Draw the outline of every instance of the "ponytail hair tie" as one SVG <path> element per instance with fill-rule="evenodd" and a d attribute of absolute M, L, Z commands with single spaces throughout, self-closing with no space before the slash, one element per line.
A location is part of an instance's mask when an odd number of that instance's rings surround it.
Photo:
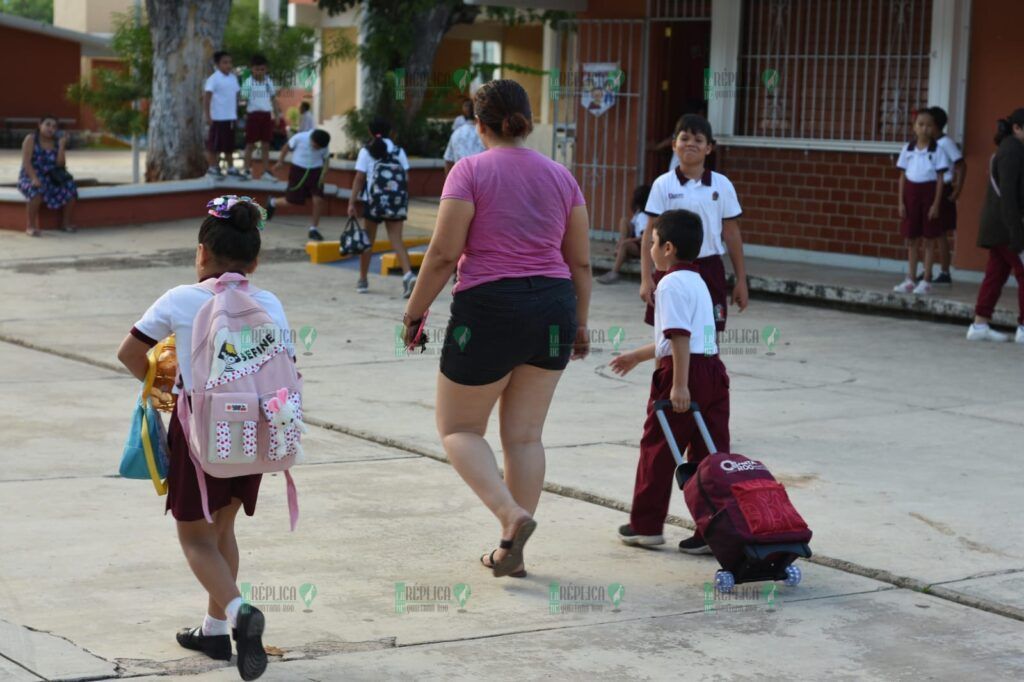
<path fill-rule="evenodd" d="M 382 138 L 382 134 L 374 134 L 374 136 L 377 140 L 378 139 Z"/>
<path fill-rule="evenodd" d="M 265 209 L 253 199 L 247 196 L 227 195 L 223 195 L 208 202 L 207 207 L 207 213 L 220 219 L 227 220 L 231 218 L 231 211 L 236 204 L 241 203 L 248 203 L 254 206 L 257 210 L 259 217 L 257 223 L 257 228 L 262 231 L 264 228 L 267 217 L 267 213 Z"/>

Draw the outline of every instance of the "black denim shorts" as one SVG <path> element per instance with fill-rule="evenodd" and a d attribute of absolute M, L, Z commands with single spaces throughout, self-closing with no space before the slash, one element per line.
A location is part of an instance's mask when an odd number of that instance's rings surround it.
<path fill-rule="evenodd" d="M 547 277 L 504 278 L 454 294 L 440 362 L 440 371 L 451 381 L 464 385 L 483 385 L 498 381 L 518 366 L 525 364 L 549 370 L 563 370 L 567 365 L 573 349 L 577 325 L 575 292 L 571 280 Z"/>

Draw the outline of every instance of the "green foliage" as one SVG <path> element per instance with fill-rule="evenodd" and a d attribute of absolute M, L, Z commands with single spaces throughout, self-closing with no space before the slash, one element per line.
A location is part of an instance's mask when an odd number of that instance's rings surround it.
<path fill-rule="evenodd" d="M 241 68 L 243 77 L 248 75 L 249 61 L 254 54 L 261 54 L 268 59 L 268 74 L 278 87 L 308 87 L 311 83 L 311 73 L 306 70 L 311 60 L 315 43 L 315 31 L 306 27 L 289 27 L 282 22 L 278 24 L 259 14 L 258 0 L 234 0 L 224 36 L 224 48 L 232 54 L 235 66 Z"/>
<path fill-rule="evenodd" d="M 346 113 L 342 126 L 348 139 L 353 141 L 352 147 L 345 152 L 349 158 L 354 158 L 360 147 L 370 141 L 369 122 L 379 116 L 388 121 L 392 127 L 391 138 L 404 149 L 408 155 L 435 158 L 442 156 L 451 132 L 450 120 L 437 118 L 450 113 L 451 106 L 449 98 L 452 90 L 445 88 L 427 91 L 422 107 L 411 118 L 407 117 L 403 102 L 395 98 L 394 75 L 389 73 L 378 106 L 364 109 L 355 108 Z"/>
<path fill-rule="evenodd" d="M 132 102 L 150 97 L 152 89 L 153 67 L 152 43 L 148 28 L 144 25 L 136 26 L 133 14 L 115 14 L 114 24 L 115 31 L 111 41 L 112 49 L 123 62 L 126 68 L 120 70 L 106 69 L 95 69 L 92 84 L 87 80 L 69 86 L 67 95 L 70 100 L 90 107 L 106 130 L 116 135 L 144 134 L 148 126 L 148 118 L 143 110 L 134 108 Z"/>
<path fill-rule="evenodd" d="M 53 23 L 53 0 L 0 0 L 0 13 L 5 13 L 20 16 L 29 19 L 51 24 Z"/>
<path fill-rule="evenodd" d="M 68 99 L 90 107 L 106 130 L 116 135 L 145 134 L 148 128 L 148 118 L 144 110 L 133 108 L 133 101 L 148 99 L 152 94 L 153 58 L 151 35 L 147 24 L 135 25 L 134 13 L 116 14 L 111 47 L 127 68 L 119 70 L 96 69 L 92 83 L 85 81 L 68 87 Z M 236 66 L 244 67 L 243 76 L 248 74 L 247 66 L 252 54 L 261 53 L 269 60 L 268 72 L 279 87 L 288 87 L 294 84 L 296 73 L 302 87 L 312 83 L 311 59 L 315 40 L 313 29 L 277 25 L 259 15 L 258 0 L 234 0 L 223 43 L 233 55 Z"/>

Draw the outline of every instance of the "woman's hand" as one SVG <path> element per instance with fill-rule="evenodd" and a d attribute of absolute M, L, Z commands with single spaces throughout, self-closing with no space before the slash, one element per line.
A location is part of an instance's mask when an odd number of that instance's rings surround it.
<path fill-rule="evenodd" d="M 573 350 L 571 357 L 572 360 L 577 360 L 585 358 L 589 354 L 590 348 L 590 340 L 589 331 L 585 325 L 577 327 Z"/>
<path fill-rule="evenodd" d="M 624 376 L 639 364 L 639 360 L 633 352 L 625 353 L 613 359 L 608 365 L 614 373 L 620 376 Z"/>
<path fill-rule="evenodd" d="M 674 412 L 679 413 L 685 412 L 690 409 L 691 397 L 687 386 L 673 386 L 670 393 L 670 399 L 672 403 Z"/>
<path fill-rule="evenodd" d="M 416 340 L 416 336 L 423 321 L 424 314 L 414 319 L 406 312 L 403 317 L 403 324 L 405 328 L 404 333 L 404 347 L 409 350 Z M 421 346 L 425 351 L 425 339 L 421 339 Z"/>

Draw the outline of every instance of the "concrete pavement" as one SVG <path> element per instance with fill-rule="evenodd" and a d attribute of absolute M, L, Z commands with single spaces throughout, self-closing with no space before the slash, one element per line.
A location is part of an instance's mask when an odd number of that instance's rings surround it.
<path fill-rule="evenodd" d="M 714 560 L 680 556 L 671 546 L 688 532 L 670 526 L 667 547 L 651 552 L 624 547 L 613 536 L 630 496 L 649 368 L 619 379 L 608 372 L 614 326 L 625 329 L 621 349 L 647 339 L 633 285 L 594 288 L 594 354 L 571 365 L 561 382 L 546 430 L 549 491 L 542 500 L 525 581 L 494 580 L 476 561 L 496 540 L 497 527 L 444 460 L 432 422 L 436 343 L 423 356 L 399 357 L 393 332 L 403 307 L 399 277 L 371 276 L 371 294 L 355 296 L 352 264 L 313 267 L 298 259 L 304 237 L 300 226 L 269 229 L 256 282 L 280 295 L 293 327 L 316 326 L 316 342 L 298 359 L 306 380 L 311 465 L 296 469 L 302 512 L 299 531 L 289 535 L 281 477 L 266 477 L 256 517 L 239 521 L 243 580 L 270 599 L 266 642 L 282 650 L 264 679 L 538 679 L 555 675 L 570 679 L 949 679 L 1022 678 L 1024 539 L 1019 522 L 1020 479 L 1013 467 L 1022 429 L 1022 347 L 967 344 L 960 327 L 758 301 L 732 320 L 722 351 L 731 376 L 733 451 L 765 459 L 816 532 L 812 547 L 825 564 L 803 562 L 805 581 L 797 588 L 780 587 L 771 608 L 759 592 L 745 603 L 718 603 L 706 614 L 703 584 L 713 576 Z M 201 618 L 204 602 L 175 542 L 172 521 L 146 482 L 119 480 L 115 473 L 137 384 L 115 369 L 116 345 L 147 305 L 168 287 L 188 280 L 196 226 L 178 223 L 32 239 L 0 232 L 0 380 L 16 399 L 0 402 L 4 441 L 0 497 L 0 679 L 74 679 L 157 674 L 178 679 L 236 679 L 235 673 L 177 648 L 172 632 Z M 625 590 L 617 609 L 609 598 L 581 613 L 551 613 L 550 584 Z M 431 611 L 397 612 L 396 582 L 419 587 L 448 600 Z M 445 292 L 432 309 L 431 328 L 443 330 L 450 296 Z M 463 614 L 454 595 L 460 584 L 469 589 Z M 671 511 L 685 522 L 686 508 L 677 494 Z M 776 328 L 777 344 L 767 347 L 765 328 Z"/>

